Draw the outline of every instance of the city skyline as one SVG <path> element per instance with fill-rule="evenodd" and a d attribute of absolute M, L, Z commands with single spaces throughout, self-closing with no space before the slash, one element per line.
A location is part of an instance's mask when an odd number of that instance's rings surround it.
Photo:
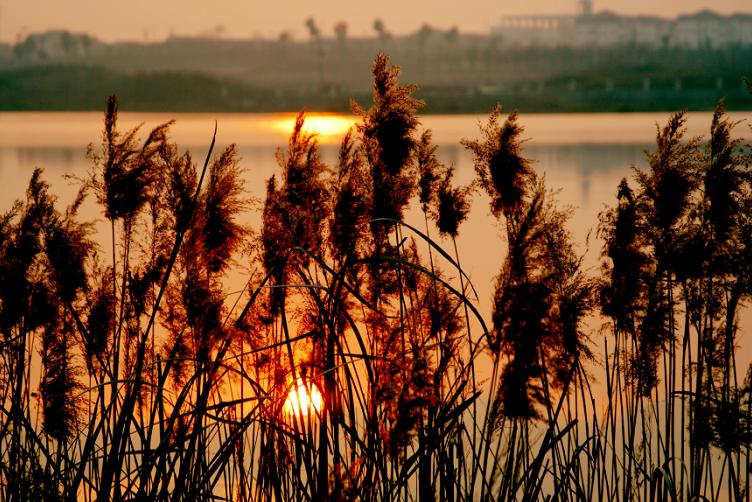
<path fill-rule="evenodd" d="M 173 36 L 210 36 L 231 38 L 276 37 L 285 32 L 297 40 L 309 37 L 304 21 L 312 16 L 323 36 L 330 37 L 334 35 L 333 27 L 339 20 L 347 23 L 349 36 L 368 36 L 374 34 L 373 21 L 381 18 L 387 30 L 397 35 L 413 32 L 425 23 L 443 30 L 456 26 L 461 32 L 486 33 L 505 16 L 544 14 L 574 14 L 577 10 L 577 1 L 555 2 L 548 0 L 531 0 L 523 5 L 510 2 L 497 3 L 488 1 L 476 2 L 469 8 L 447 1 L 429 2 L 425 0 L 416 0 L 407 7 L 396 0 L 383 0 L 377 8 L 337 0 L 316 5 L 298 0 L 281 1 L 271 5 L 239 0 L 223 0 L 214 6 L 194 0 L 180 2 L 165 0 L 156 5 L 146 0 L 138 0 L 116 5 L 88 0 L 72 0 L 62 3 L 51 0 L 33 0 L 22 4 L 3 0 L 0 4 L 0 41 L 13 43 L 30 33 L 58 30 L 87 33 L 104 41 L 157 41 Z M 625 15 L 645 14 L 670 18 L 707 9 L 723 14 L 748 11 L 747 4 L 736 0 L 719 0 L 711 5 L 705 0 L 689 0 L 682 2 L 663 2 L 659 4 L 645 0 L 602 0 L 594 2 L 594 12 L 608 10 Z"/>

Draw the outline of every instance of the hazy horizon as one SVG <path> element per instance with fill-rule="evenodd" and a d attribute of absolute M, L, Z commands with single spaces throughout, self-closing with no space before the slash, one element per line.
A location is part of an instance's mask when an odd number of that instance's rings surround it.
<path fill-rule="evenodd" d="M 275 37 L 285 31 L 298 40 L 307 38 L 306 19 L 313 16 L 324 37 L 332 37 L 334 24 L 344 20 L 348 25 L 348 36 L 371 36 L 374 19 L 381 18 L 387 30 L 398 35 L 413 32 L 426 23 L 442 30 L 455 26 L 462 32 L 485 33 L 504 16 L 538 14 L 574 14 L 577 8 L 577 1 L 555 2 L 548 0 L 530 0 L 526 3 L 481 1 L 469 6 L 443 0 L 436 2 L 416 0 L 408 4 L 394 0 L 387 0 L 365 7 L 361 4 L 336 0 L 316 5 L 300 0 L 285 0 L 269 4 L 236 0 L 221 0 L 213 5 L 195 0 L 166 0 L 156 3 L 145 0 L 135 0 L 125 3 L 93 2 L 89 0 L 70 0 L 64 3 L 51 0 L 32 0 L 23 3 L 0 0 L 0 42 L 15 42 L 27 34 L 57 29 L 87 33 L 107 42 L 126 40 L 154 41 L 173 36 L 218 36 L 230 38 Z M 610 10 L 625 15 L 653 15 L 670 18 L 707 9 L 723 14 L 750 11 L 749 4 L 736 0 L 718 0 L 712 4 L 706 0 L 671 1 L 658 3 L 647 0 L 602 0 L 594 2 L 594 11 Z"/>

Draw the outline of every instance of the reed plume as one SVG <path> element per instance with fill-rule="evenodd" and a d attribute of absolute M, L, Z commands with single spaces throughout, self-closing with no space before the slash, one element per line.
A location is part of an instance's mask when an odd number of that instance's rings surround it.
<path fill-rule="evenodd" d="M 508 217 L 522 206 L 528 185 L 534 183 L 535 177 L 530 160 L 523 156 L 521 136 L 525 129 L 518 123 L 518 115 L 515 110 L 507 116 L 502 124 L 499 123 L 502 110 L 498 103 L 491 112 L 487 125 L 481 127 L 482 140 L 462 140 L 462 145 L 473 153 L 475 168 L 479 185 L 490 196 L 492 213 L 498 218 L 503 214 Z"/>

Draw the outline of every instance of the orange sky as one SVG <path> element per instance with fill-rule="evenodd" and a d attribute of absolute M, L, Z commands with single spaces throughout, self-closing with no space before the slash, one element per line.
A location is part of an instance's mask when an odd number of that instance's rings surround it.
<path fill-rule="evenodd" d="M 66 29 L 77 32 L 89 32 L 104 40 L 161 40 L 172 34 L 181 35 L 220 34 L 224 36 L 246 38 L 254 36 L 276 37 L 283 30 L 300 39 L 306 38 L 305 18 L 313 15 L 325 36 L 331 36 L 333 25 L 340 20 L 348 21 L 351 35 L 371 35 L 373 19 L 382 18 L 388 30 L 399 34 L 417 30 L 424 22 L 443 29 L 457 25 L 461 31 L 484 33 L 504 15 L 543 13 L 574 13 L 577 1 L 532 0 L 474 1 L 440 0 L 380 0 L 368 2 L 336 0 L 316 2 L 300 0 L 133 0 L 118 3 L 106 0 L 0 0 L 0 41 L 15 41 L 20 34 L 55 29 Z M 670 17 L 710 7 L 725 14 L 741 11 L 752 11 L 752 5 L 743 0 L 594 0 L 595 11 L 607 9 L 626 14 L 652 14 Z"/>

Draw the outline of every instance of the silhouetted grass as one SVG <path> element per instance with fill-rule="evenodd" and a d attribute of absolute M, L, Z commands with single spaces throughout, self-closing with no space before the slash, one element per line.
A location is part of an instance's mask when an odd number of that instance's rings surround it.
<path fill-rule="evenodd" d="M 737 312 L 752 290 L 752 185 L 749 150 L 732 137 L 733 127 L 719 104 L 707 142 L 684 138 L 684 113 L 673 114 L 658 132 L 648 169 L 619 184 L 616 206 L 602 214 L 603 270 L 598 278 L 586 271 L 566 226 L 570 210 L 561 208 L 522 150 L 524 129 L 515 111 L 505 118 L 497 105 L 477 140 L 462 140 L 473 154 L 477 179 L 470 187 L 454 186 L 453 167 L 440 163 L 429 131 L 420 131 L 414 87 L 399 84 L 399 70 L 381 53 L 374 62 L 374 103 L 367 109 L 352 105 L 362 121 L 344 137 L 336 166 L 321 161 L 316 135 L 305 132 L 300 113 L 286 149 L 276 154 L 281 174 L 268 180 L 260 230 L 254 233 L 240 222 L 250 205 L 234 145 L 213 157 L 214 140 L 202 166 L 169 140 L 170 122 L 154 128 L 142 142 L 138 130 L 119 131 L 116 98 L 108 99 L 101 146 L 90 146 L 91 169 L 73 206 L 61 211 L 37 169 L 25 197 L 0 218 L 0 431 L 0 498 L 11 500 L 209 499 L 242 500 L 743 500 L 749 494 L 750 382 L 736 379 Z M 476 192 L 486 193 L 505 239 L 494 298 L 477 298 L 454 244 Z M 112 256 L 100 256 L 91 225 L 77 218 L 78 206 L 92 192 L 111 228 Z M 409 201 L 416 199 L 425 217 L 419 224 L 402 221 Z M 244 292 L 228 292 L 225 278 L 246 272 Z M 480 305 L 491 301 L 490 324 L 479 314 Z M 598 307 L 609 322 L 597 332 Z M 433 233 L 454 243 L 448 252 Z M 322 403 L 305 404 L 319 391 Z M 603 335 L 604 353 L 595 348 Z"/>

